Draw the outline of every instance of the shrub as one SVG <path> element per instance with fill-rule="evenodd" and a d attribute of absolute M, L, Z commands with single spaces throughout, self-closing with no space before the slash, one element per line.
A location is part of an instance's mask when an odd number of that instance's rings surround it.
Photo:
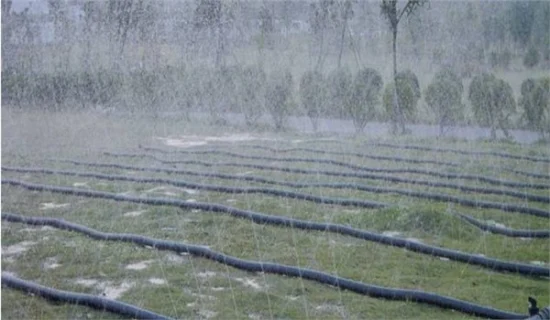
<path fill-rule="evenodd" d="M 380 96 L 380 92 L 383 87 L 383 81 L 381 76 L 375 69 L 367 68 L 359 71 L 356 75 L 351 86 L 350 99 L 349 103 L 347 105 L 348 109 L 348 113 L 352 118 L 356 131 L 361 133 L 369 119 L 374 118 L 376 113 L 376 107 L 379 102 Z"/>
<path fill-rule="evenodd" d="M 288 70 L 283 72 L 275 72 L 271 74 L 267 82 L 266 95 L 266 106 L 273 119 L 276 130 L 283 130 L 285 122 L 293 105 L 293 94 L 292 90 L 293 86 L 293 78 L 291 73 Z"/>
<path fill-rule="evenodd" d="M 509 67 L 512 56 L 510 50 L 506 50 L 502 52 L 491 52 L 489 60 L 490 64 L 492 68 L 499 68 L 508 69 Z"/>
<path fill-rule="evenodd" d="M 330 73 L 327 80 L 329 88 L 328 89 L 328 104 L 333 108 L 326 111 L 332 115 L 342 118 L 349 117 L 350 99 L 352 82 L 352 76 L 350 71 L 345 68 L 339 68 Z"/>
<path fill-rule="evenodd" d="M 473 107 L 475 117 L 480 125 L 489 126 L 491 130 L 491 138 L 496 140 L 496 131 L 499 127 L 508 138 L 509 119 L 510 115 L 515 111 L 516 106 L 511 86 L 503 80 L 498 79 L 492 74 L 484 73 L 473 78 L 469 88 L 469 99 Z"/>
<path fill-rule="evenodd" d="M 318 127 L 318 120 L 320 115 L 324 113 L 326 102 L 326 84 L 323 76 L 320 72 L 314 71 L 307 71 L 302 76 L 299 89 L 302 105 L 311 121 L 314 131 L 317 131 Z"/>
<path fill-rule="evenodd" d="M 264 112 L 264 105 L 266 81 L 266 75 L 263 69 L 259 67 L 247 67 L 243 70 L 242 79 L 238 86 L 239 98 L 241 113 L 245 116 L 245 121 L 248 126 L 255 126 Z"/>
<path fill-rule="evenodd" d="M 397 132 L 397 125 L 401 126 L 401 132 L 405 134 L 405 121 L 414 119 L 414 114 L 416 109 L 417 103 L 421 96 L 420 86 L 416 76 L 410 69 L 397 74 L 397 89 L 394 82 L 387 85 L 384 94 L 383 101 L 387 115 L 393 125 L 393 131 Z M 395 101 L 395 93 L 397 93 L 397 101 Z M 397 103 L 398 109 L 393 108 Z"/>
<path fill-rule="evenodd" d="M 550 78 L 546 77 L 547 78 L 535 79 L 526 79 L 521 86 L 521 96 L 519 100 L 519 104 L 523 109 L 523 118 L 527 123 L 531 129 L 539 132 L 544 139 L 545 132 L 550 132 L 550 120 L 549 116 L 550 96 Z"/>
<path fill-rule="evenodd" d="M 445 69 L 438 72 L 434 77 L 432 81 L 425 90 L 425 99 L 427 104 L 434 113 L 437 120 L 440 126 L 440 134 L 442 134 L 444 127 L 452 124 L 459 119 L 463 111 L 464 107 L 462 103 L 463 85 L 461 79 L 455 73 L 448 69 Z"/>
<path fill-rule="evenodd" d="M 531 68 L 535 66 L 539 63 L 540 57 L 538 50 L 533 46 L 531 46 L 528 50 L 524 57 L 523 63 L 525 67 Z"/>

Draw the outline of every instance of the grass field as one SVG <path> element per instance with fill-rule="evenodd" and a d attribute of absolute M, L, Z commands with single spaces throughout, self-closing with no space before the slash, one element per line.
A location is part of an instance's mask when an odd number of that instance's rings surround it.
<path fill-rule="evenodd" d="M 374 141 L 365 137 L 339 137 L 306 135 L 292 132 L 277 134 L 220 127 L 213 128 L 201 123 L 189 123 L 177 119 L 151 120 L 137 117 L 121 119 L 88 113 L 19 113 L 3 108 L 2 113 L 2 166 L 33 167 L 181 180 L 186 182 L 222 186 L 275 188 L 319 196 L 379 201 L 390 205 L 385 208 L 373 209 L 323 204 L 262 194 L 233 194 L 154 184 L 104 180 L 53 174 L 2 172 L 2 178 L 51 185 L 104 191 L 137 196 L 175 198 L 191 201 L 215 203 L 263 213 L 312 221 L 336 223 L 493 258 L 550 267 L 550 242 L 546 239 L 512 238 L 484 232 L 454 216 L 453 212 L 465 213 L 483 221 L 491 220 L 514 229 L 550 229 L 550 219 L 494 209 L 482 209 L 388 193 L 375 193 L 346 189 L 312 187 L 299 189 L 255 182 L 199 176 L 80 166 L 51 160 L 66 159 L 157 168 L 183 169 L 195 172 L 253 176 L 279 181 L 317 183 L 352 183 L 447 194 L 469 199 L 492 201 L 548 210 L 548 204 L 493 194 L 480 194 L 452 189 L 372 179 L 293 173 L 223 165 L 219 163 L 256 164 L 313 170 L 355 172 L 350 169 L 324 163 L 288 162 L 236 158 L 225 154 L 165 154 L 145 151 L 137 146 L 157 147 L 166 150 L 221 150 L 252 156 L 330 159 L 372 168 L 413 168 L 444 172 L 467 173 L 532 184 L 550 184 L 549 179 L 528 177 L 511 172 L 508 168 L 549 175 L 549 163 L 486 156 L 393 149 L 368 145 Z M 2 271 L 44 285 L 60 289 L 107 296 L 175 318 L 214 319 L 466 319 L 475 317 L 455 311 L 418 303 L 372 298 L 307 280 L 263 273 L 250 273 L 202 258 L 118 242 L 98 241 L 77 233 L 2 221 Z M 27 190 L 2 184 L 2 211 L 28 216 L 55 217 L 105 232 L 138 234 L 155 238 L 202 245 L 223 253 L 245 259 L 272 262 L 312 269 L 379 286 L 427 291 L 507 311 L 527 314 L 527 296 L 535 296 L 543 307 L 550 304 L 550 290 L 547 279 L 502 272 L 328 232 L 308 231 L 255 223 L 225 214 L 163 206 L 153 206 Z M 2 288 L 2 316 L 8 319 L 112 319 L 118 316 L 83 307 L 51 302 L 7 288 Z M 549 158 L 548 146 L 479 141 L 434 140 L 397 137 L 383 142 L 500 152 Z M 351 153 L 458 162 L 458 167 L 406 163 L 357 157 Z M 386 174 L 387 175 L 489 188 L 507 188 L 473 180 L 437 178 L 416 173 Z M 149 158 L 112 157 L 107 152 L 152 154 L 166 160 L 194 160 L 219 164 L 208 167 L 197 163 L 167 165 Z M 249 145 L 277 148 L 310 148 L 344 154 L 317 154 L 302 150 L 279 152 L 253 148 Z M 185 148 L 169 147 L 164 137 L 195 145 Z M 516 191 L 549 196 L 550 189 L 521 188 Z"/>

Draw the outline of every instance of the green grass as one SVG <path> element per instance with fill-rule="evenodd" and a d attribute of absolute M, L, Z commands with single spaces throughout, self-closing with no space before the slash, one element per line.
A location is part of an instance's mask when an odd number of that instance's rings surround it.
<path fill-rule="evenodd" d="M 76 233 L 2 222 L 2 269 L 25 279 L 60 289 L 100 295 L 126 282 L 129 288 L 116 299 L 177 318 L 250 319 L 270 318 L 279 319 L 389 318 L 426 319 L 473 319 L 461 313 L 421 304 L 374 299 L 305 280 L 266 274 L 252 274 L 203 259 L 145 248 L 125 243 L 96 241 Z M 432 257 L 332 233 L 303 231 L 258 224 L 221 214 L 161 206 L 157 207 L 31 191 L 2 185 L 2 210 L 30 216 L 46 216 L 64 219 L 106 232 L 134 233 L 161 239 L 204 245 L 218 251 L 245 259 L 269 261 L 319 270 L 371 284 L 428 291 L 514 312 L 526 313 L 526 296 L 535 296 L 543 306 L 550 302 L 548 280 L 495 272 L 479 267 Z M 343 190 L 309 188 L 296 191 L 318 195 L 383 201 L 396 205 L 386 209 L 368 209 L 314 204 L 310 202 L 252 194 L 235 195 L 201 191 L 196 194 L 178 193 L 176 197 L 224 204 L 244 209 L 317 221 L 339 223 L 377 232 L 394 231 L 426 243 L 496 258 L 524 262 L 541 261 L 549 265 L 549 239 L 529 240 L 507 238 L 482 232 L 450 214 L 454 210 L 485 220 L 494 220 L 514 228 L 548 229 L 550 220 L 521 214 L 471 208 L 408 197 Z M 214 128 L 172 119 L 162 121 L 139 118 L 116 119 L 76 113 L 18 113 L 2 110 L 2 164 L 13 166 L 30 166 L 131 175 L 127 170 L 88 168 L 47 161 L 51 158 L 71 158 L 97 162 L 113 162 L 144 166 L 161 165 L 151 160 L 115 158 L 102 155 L 102 151 L 135 152 L 138 145 L 163 146 L 155 137 L 189 135 L 208 136 L 247 132 L 243 129 Z M 371 138 L 340 138 L 340 143 L 322 142 L 296 143 L 291 141 L 317 138 L 294 133 L 272 134 L 264 132 L 251 135 L 280 139 L 276 141 L 252 141 L 243 143 L 282 147 L 303 146 L 326 150 L 394 155 L 459 162 L 466 164 L 459 172 L 489 175 L 510 180 L 543 182 L 488 168 L 497 165 L 514 166 L 521 170 L 548 173 L 547 167 L 521 160 L 499 159 L 493 157 L 473 158 L 466 155 L 434 154 L 419 151 L 364 147 Z M 113 319 L 114 315 L 72 305 L 56 304 L 3 287 L 2 294 L 2 315 L 8 319 Z M 438 192 L 485 200 L 523 203 L 515 199 L 502 196 L 478 195 L 459 191 L 360 179 L 294 174 L 229 167 L 204 167 L 196 165 L 175 165 L 188 170 L 237 174 L 247 172 L 275 180 L 321 182 L 352 182 Z M 67 186 L 80 182 L 95 190 L 141 194 L 159 185 L 104 181 L 75 177 L 4 172 L 2 177 L 40 183 Z M 392 142 L 498 151 L 519 154 L 548 155 L 547 147 L 539 145 L 420 139 L 395 137 Z M 356 156 L 319 156 L 371 167 L 415 167 L 444 171 L 450 168 L 361 159 Z M 220 185 L 251 186 L 262 184 L 191 176 L 137 172 L 135 176 L 151 176 Z M 303 151 L 278 155 L 233 144 L 218 143 L 210 146 L 240 153 L 251 152 L 256 155 L 295 157 L 317 156 Z M 165 158 L 195 159 L 210 162 L 238 162 L 242 160 L 217 155 L 159 156 Z M 335 166 L 301 163 L 274 163 L 274 165 L 348 171 Z M 5 254 L 6 250 L 25 241 L 35 243 L 19 254 Z M 64 208 L 42 210 L 43 203 L 69 204 Z M 126 267 L 147 261 L 145 269 L 135 270 Z M 140 210 L 145 211 L 135 218 L 124 214 Z M 483 186 L 487 184 L 457 180 L 455 182 Z M 526 190 L 525 192 L 548 194 L 548 190 Z M 436 179 L 417 175 L 401 175 L 413 178 Z M 529 206 L 549 208 L 538 203 L 524 203 Z M 95 285 L 86 285 L 81 280 L 95 280 Z M 246 159 L 246 163 L 267 163 Z M 49 268 L 54 261 L 61 266 Z"/>

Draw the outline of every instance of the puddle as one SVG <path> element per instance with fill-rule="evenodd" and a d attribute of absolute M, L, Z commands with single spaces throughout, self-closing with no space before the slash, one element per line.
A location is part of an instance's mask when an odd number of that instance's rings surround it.
<path fill-rule="evenodd" d="M 91 287 L 98 283 L 98 280 L 92 279 L 76 279 L 75 282 L 77 284 L 88 287 Z"/>
<path fill-rule="evenodd" d="M 103 294 L 106 297 L 110 299 L 116 299 L 120 297 L 124 293 L 134 286 L 133 283 L 128 282 L 124 281 L 120 286 L 115 286 L 107 285 L 104 287 Z"/>
<path fill-rule="evenodd" d="M 203 317 L 204 318 L 209 319 L 215 317 L 218 313 L 213 311 L 204 309 L 205 310 L 200 310 L 197 312 L 199 316 Z"/>
<path fill-rule="evenodd" d="M 257 283 L 254 279 L 248 278 L 235 278 L 233 279 L 239 282 L 248 287 L 250 287 L 256 290 L 262 290 L 264 287 Z"/>
<path fill-rule="evenodd" d="M 60 204 L 54 203 L 41 203 L 41 205 L 40 210 L 44 210 L 55 209 L 64 208 L 69 206 L 69 203 L 64 203 Z"/>
<path fill-rule="evenodd" d="M 126 217 L 136 217 L 141 215 L 146 212 L 148 211 L 146 210 L 137 210 L 139 211 L 135 211 L 124 213 L 123 216 Z"/>
<path fill-rule="evenodd" d="M 166 284 L 167 282 L 166 280 L 158 278 L 152 278 L 148 279 L 148 282 L 152 283 L 150 284 L 161 285 Z"/>
<path fill-rule="evenodd" d="M 419 239 L 410 237 L 411 238 L 406 238 L 406 240 L 412 242 L 417 243 L 421 243 L 423 242 Z"/>
<path fill-rule="evenodd" d="M 216 276 L 217 274 L 216 272 L 208 271 L 203 271 L 205 272 L 200 272 L 196 274 L 197 277 L 205 279 L 208 278 Z"/>
<path fill-rule="evenodd" d="M 168 261 L 168 262 L 180 264 L 181 263 L 187 263 L 189 259 L 186 257 L 180 255 L 174 254 L 173 255 L 172 253 L 165 256 L 164 260 Z"/>
<path fill-rule="evenodd" d="M 147 260 L 136 263 L 127 265 L 126 268 L 126 269 L 131 270 L 143 270 L 149 267 L 149 264 L 153 263 L 156 260 Z"/>
<path fill-rule="evenodd" d="M 19 243 L 3 248 L 1 254 L 4 255 L 15 255 L 20 254 L 28 250 L 30 246 L 37 244 L 37 242 L 29 241 L 24 241 Z"/>
<path fill-rule="evenodd" d="M 542 261 L 530 261 L 531 264 L 542 266 L 546 265 L 546 263 Z"/>
<path fill-rule="evenodd" d="M 88 182 L 75 182 L 74 184 L 73 182 L 73 187 L 88 187 Z"/>
<path fill-rule="evenodd" d="M 227 288 L 221 287 L 213 287 L 209 289 L 213 290 L 211 291 L 218 292 L 223 291 Z"/>
<path fill-rule="evenodd" d="M 231 203 L 235 203 L 238 201 L 235 199 L 227 199 L 226 202 Z"/>
<path fill-rule="evenodd" d="M 156 137 L 156 139 L 161 140 L 164 145 L 172 147 L 187 148 L 206 145 L 211 142 L 225 142 L 229 143 L 249 141 L 257 141 L 261 140 L 266 141 L 276 141 L 276 139 L 257 137 L 251 135 L 251 134 L 246 133 L 244 134 L 234 134 L 222 136 L 200 136 L 194 135 L 175 137 Z"/>
<path fill-rule="evenodd" d="M 505 225 L 501 223 L 497 223 L 496 221 L 492 220 L 488 220 L 485 222 L 489 225 L 496 226 L 494 227 L 506 228 L 506 225 Z"/>
<path fill-rule="evenodd" d="M 55 228 L 48 226 L 44 226 L 37 228 L 38 227 L 32 228 L 24 228 L 18 231 L 19 232 L 29 232 L 46 231 L 51 231 L 55 230 Z"/>
<path fill-rule="evenodd" d="M 51 258 L 47 258 L 46 260 L 42 265 L 43 268 L 47 270 L 55 269 L 63 265 L 57 263 L 58 261 L 56 257 L 49 257 Z"/>
<path fill-rule="evenodd" d="M 186 202 L 191 203 L 195 203 L 198 201 L 195 199 L 188 199 L 186 200 L 184 201 Z M 197 211 L 198 213 L 198 210 Z"/>
<path fill-rule="evenodd" d="M 395 237 L 400 236 L 401 234 L 401 232 L 393 231 L 384 231 L 382 234 L 386 236 Z"/>

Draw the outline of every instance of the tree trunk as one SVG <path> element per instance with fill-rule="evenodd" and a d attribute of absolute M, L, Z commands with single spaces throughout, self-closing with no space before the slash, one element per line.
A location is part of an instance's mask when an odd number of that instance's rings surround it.
<path fill-rule="evenodd" d="M 344 17 L 344 22 L 342 28 L 341 40 L 340 45 L 340 49 L 338 59 L 338 64 L 337 62 L 338 70 L 341 66 L 341 60 L 343 52 L 344 47 L 345 33 L 347 25 L 347 10 L 346 13 Z"/>

